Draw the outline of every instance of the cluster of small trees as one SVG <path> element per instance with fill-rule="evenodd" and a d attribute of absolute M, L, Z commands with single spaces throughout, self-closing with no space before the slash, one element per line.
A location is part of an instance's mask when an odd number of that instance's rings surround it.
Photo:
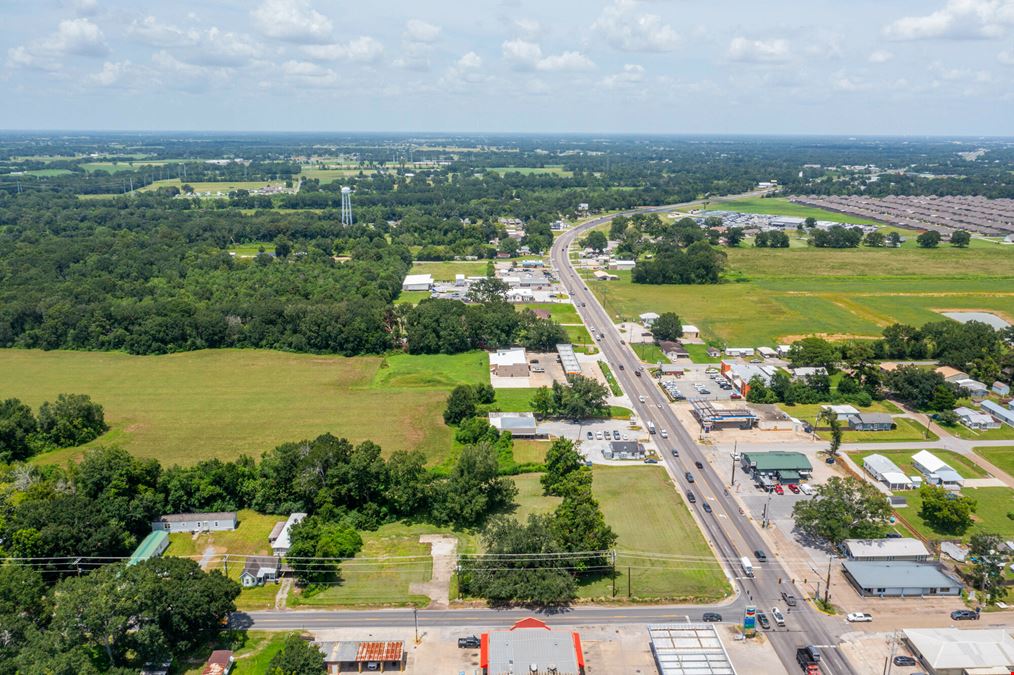
<path fill-rule="evenodd" d="M 458 300 L 431 298 L 423 300 L 409 310 L 405 319 L 405 331 L 409 352 L 416 354 L 439 353 L 457 353 L 477 348 L 498 348 L 518 344 L 535 351 L 548 351 L 554 349 L 556 344 L 567 341 L 566 331 L 557 323 L 551 320 L 538 318 L 529 309 L 518 313 L 513 305 L 494 298 L 478 304 L 466 304 Z"/>
<path fill-rule="evenodd" d="M 55 402 L 46 402 L 41 405 L 37 418 L 30 407 L 13 397 L 0 402 L 0 463 L 23 460 L 38 452 L 54 448 L 70 447 L 89 442 L 108 430 L 102 406 L 92 401 L 88 395 L 78 394 L 59 394 Z"/>
<path fill-rule="evenodd" d="M 757 234 L 754 241 L 754 246 L 760 248 L 788 248 L 790 243 L 789 237 L 786 233 L 779 230 L 773 230 L 771 231 L 762 231 Z"/>
<path fill-rule="evenodd" d="M 594 379 L 579 375 L 570 375 L 566 385 L 556 381 L 549 387 L 542 387 L 536 390 L 531 401 L 532 411 L 544 417 L 559 417 L 576 420 L 592 417 L 602 417 L 608 415 L 609 407 L 605 401 L 610 392 L 606 386 Z"/>
<path fill-rule="evenodd" d="M 1008 379 L 1014 377 L 1014 352 L 1009 345 L 1014 342 L 1014 329 L 1008 327 L 1002 331 L 997 331 L 987 324 L 975 321 L 964 323 L 947 320 L 927 323 L 918 328 L 904 324 L 894 324 L 884 329 L 883 338 L 876 345 L 879 355 L 884 358 L 920 360 L 925 359 L 937 359 L 942 363 L 962 370 L 983 381 L 990 382 L 1001 377 Z"/>
<path fill-rule="evenodd" d="M 37 568 L 10 562 L 0 565 L 0 626 L 4 626 L 0 649 L 0 673 L 73 673 L 83 675 L 138 672 L 147 661 L 162 662 L 169 656 L 181 657 L 222 631 L 222 621 L 236 609 L 234 602 L 240 592 L 239 585 L 216 570 L 206 574 L 194 560 L 172 557 L 156 557 L 130 567 L 120 563 L 102 567 L 82 576 L 68 577 L 49 587 Z"/>
<path fill-rule="evenodd" d="M 484 554 L 462 558 L 459 582 L 465 594 L 486 599 L 493 605 L 513 603 L 560 604 L 574 599 L 580 576 L 603 574 L 608 567 L 607 552 L 616 543 L 616 535 L 607 524 L 597 502 L 592 495 L 592 472 L 584 464 L 572 441 L 558 438 L 548 450 L 542 483 L 545 494 L 563 497 L 562 502 L 551 515 L 531 515 L 523 522 L 507 517 L 495 517 L 483 531 Z"/>
<path fill-rule="evenodd" d="M 642 284 L 713 284 L 718 282 L 725 265 L 726 255 L 713 247 L 708 241 L 702 239 L 692 243 L 683 250 L 672 244 L 658 244 L 653 258 L 638 260 L 632 272 L 632 282 Z"/>
<path fill-rule="evenodd" d="M 821 248 L 857 248 L 863 239 L 863 232 L 861 228 L 855 227 L 847 227 L 839 225 L 833 225 L 827 229 L 814 229 L 811 236 L 811 242 L 813 246 Z"/>
<path fill-rule="evenodd" d="M 842 478 L 835 476 L 822 485 L 817 486 L 813 498 L 797 502 L 793 508 L 793 515 L 797 529 L 807 535 L 837 545 L 849 538 L 877 538 L 883 534 L 892 509 L 882 493 L 870 483 L 851 477 Z"/>

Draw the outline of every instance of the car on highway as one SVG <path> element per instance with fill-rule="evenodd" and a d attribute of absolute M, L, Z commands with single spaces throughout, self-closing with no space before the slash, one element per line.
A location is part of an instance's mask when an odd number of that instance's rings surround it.
<path fill-rule="evenodd" d="M 594 432 L 588 430 L 586 436 L 588 440 L 594 440 Z"/>
<path fill-rule="evenodd" d="M 755 558 L 760 562 L 767 562 L 767 556 L 763 550 L 758 549 L 754 551 Z"/>
<path fill-rule="evenodd" d="M 800 490 L 798 486 L 794 483 L 790 483 L 787 487 L 788 487 L 789 491 L 793 493 L 794 494 L 799 494 Z"/>
<path fill-rule="evenodd" d="M 781 485 L 776 484 L 773 488 L 773 490 L 776 494 L 780 495 L 784 495 L 784 490 Z"/>
<path fill-rule="evenodd" d="M 619 364 L 618 367 L 621 371 L 625 370 L 625 366 L 623 364 Z"/>
<path fill-rule="evenodd" d="M 785 619 L 783 613 L 776 607 L 771 608 L 771 614 L 774 619 L 776 624 L 780 627 L 785 627 Z"/>
<path fill-rule="evenodd" d="M 756 620 L 764 630 L 769 630 L 771 625 L 766 613 L 760 610 L 758 610 L 756 614 Z"/>
<path fill-rule="evenodd" d="M 668 438 L 668 433 L 666 429 L 661 429 L 660 432 L 660 436 L 663 438 Z"/>
<path fill-rule="evenodd" d="M 702 621 L 707 622 L 722 622 L 722 617 L 719 613 L 713 612 L 705 612 L 702 616 Z"/>
<path fill-rule="evenodd" d="M 480 647 L 481 643 L 480 638 L 474 634 L 470 636 L 458 638 L 458 647 L 471 649 Z"/>
<path fill-rule="evenodd" d="M 641 403 L 645 403 L 646 401 L 646 397 L 642 395 L 641 394 L 638 398 Z"/>
<path fill-rule="evenodd" d="M 782 591 L 781 596 L 788 607 L 794 607 L 798 604 L 795 596 L 787 591 Z"/>
<path fill-rule="evenodd" d="M 705 468 L 704 467 L 703 463 L 699 461 L 695 461 L 695 466 L 699 469 L 703 470 Z"/>
<path fill-rule="evenodd" d="M 658 409 L 662 409 L 662 407 L 663 407 L 661 403 L 656 403 L 656 405 Z"/>
<path fill-rule="evenodd" d="M 905 655 L 898 655 L 894 657 L 893 662 L 894 665 L 902 667 L 908 667 L 915 666 L 917 663 L 913 657 Z"/>
<path fill-rule="evenodd" d="M 635 371 L 635 375 L 638 377 L 641 377 L 641 371 Z"/>
<path fill-rule="evenodd" d="M 698 390 L 701 394 L 707 395 L 711 393 L 707 388 L 703 387 Z"/>
<path fill-rule="evenodd" d="M 686 494 L 687 499 L 691 504 L 696 503 L 696 497 L 693 492 L 688 490 Z"/>
<path fill-rule="evenodd" d="M 711 505 L 707 502 L 705 501 L 703 504 L 703 510 L 707 513 L 712 513 L 712 509 Z"/>
<path fill-rule="evenodd" d="M 679 457 L 679 453 L 678 449 L 674 448 L 671 451 L 672 456 L 675 457 Z"/>
<path fill-rule="evenodd" d="M 950 613 L 950 618 L 953 620 L 979 620 L 979 614 L 977 611 L 969 610 L 955 610 Z"/>
<path fill-rule="evenodd" d="M 688 483 L 694 483 L 694 477 L 692 473 L 688 471 L 685 473 L 685 477 Z"/>
<path fill-rule="evenodd" d="M 871 622 L 873 619 L 872 615 L 867 613 L 857 612 L 853 612 L 848 614 L 846 618 L 848 622 L 852 623 L 865 622 Z"/>

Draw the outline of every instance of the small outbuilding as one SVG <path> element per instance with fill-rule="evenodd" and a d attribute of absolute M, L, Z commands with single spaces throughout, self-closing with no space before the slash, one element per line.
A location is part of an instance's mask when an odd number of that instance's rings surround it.
<path fill-rule="evenodd" d="M 682 324 L 682 337 L 689 339 L 700 339 L 700 331 L 698 327 L 694 325 L 688 324 Z"/>
<path fill-rule="evenodd" d="M 1003 382 L 999 381 L 994 381 L 991 386 L 991 391 L 998 396 L 1005 397 L 1010 395 L 1011 389 L 1009 385 Z"/>
<path fill-rule="evenodd" d="M 161 556 L 169 545 L 169 538 L 166 530 L 158 530 L 148 534 L 137 547 L 128 561 L 127 565 L 130 566 L 134 565 L 154 557 Z"/>
<path fill-rule="evenodd" d="M 861 596 L 868 597 L 913 597 L 936 596 L 958 596 L 962 589 L 962 583 L 946 574 L 935 564 L 920 562 L 898 561 L 849 561 L 842 562 L 844 575 Z"/>
<path fill-rule="evenodd" d="M 646 312 L 639 315 L 639 317 L 643 325 L 647 328 L 651 328 L 655 321 L 659 318 L 659 314 L 652 312 Z"/>
<path fill-rule="evenodd" d="M 216 650 L 211 652 L 202 671 L 202 675 L 229 675 L 235 662 L 234 656 L 232 650 Z"/>

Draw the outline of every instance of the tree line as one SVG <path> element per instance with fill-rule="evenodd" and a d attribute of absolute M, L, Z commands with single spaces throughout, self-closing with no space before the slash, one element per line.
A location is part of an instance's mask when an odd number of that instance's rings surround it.
<path fill-rule="evenodd" d="M 0 402 L 0 464 L 23 460 L 35 454 L 53 449 L 82 445 L 96 438 L 109 429 L 105 422 L 103 407 L 84 394 L 59 394 L 55 402 L 45 402 L 41 405 L 37 417 L 28 405 L 16 398 L 7 399 Z"/>

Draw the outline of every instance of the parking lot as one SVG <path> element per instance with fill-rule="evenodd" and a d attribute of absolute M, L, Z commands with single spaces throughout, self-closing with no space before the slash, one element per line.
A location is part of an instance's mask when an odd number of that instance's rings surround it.
<path fill-rule="evenodd" d="M 607 460 L 602 452 L 609 447 L 610 442 L 621 441 L 635 441 L 643 444 L 649 456 L 656 451 L 648 431 L 640 428 L 631 428 L 630 422 L 622 420 L 587 420 L 577 423 L 554 420 L 540 424 L 540 430 L 554 437 L 564 437 L 579 442 L 578 449 L 581 454 L 594 463 L 613 464 L 630 464 L 633 460 Z"/>
<path fill-rule="evenodd" d="M 718 372 L 716 367 L 700 366 L 688 366 L 682 377 L 663 376 L 660 381 L 661 386 L 676 400 L 681 400 L 689 398 L 700 398 L 710 400 L 729 400 L 738 395 L 732 385 Z"/>

